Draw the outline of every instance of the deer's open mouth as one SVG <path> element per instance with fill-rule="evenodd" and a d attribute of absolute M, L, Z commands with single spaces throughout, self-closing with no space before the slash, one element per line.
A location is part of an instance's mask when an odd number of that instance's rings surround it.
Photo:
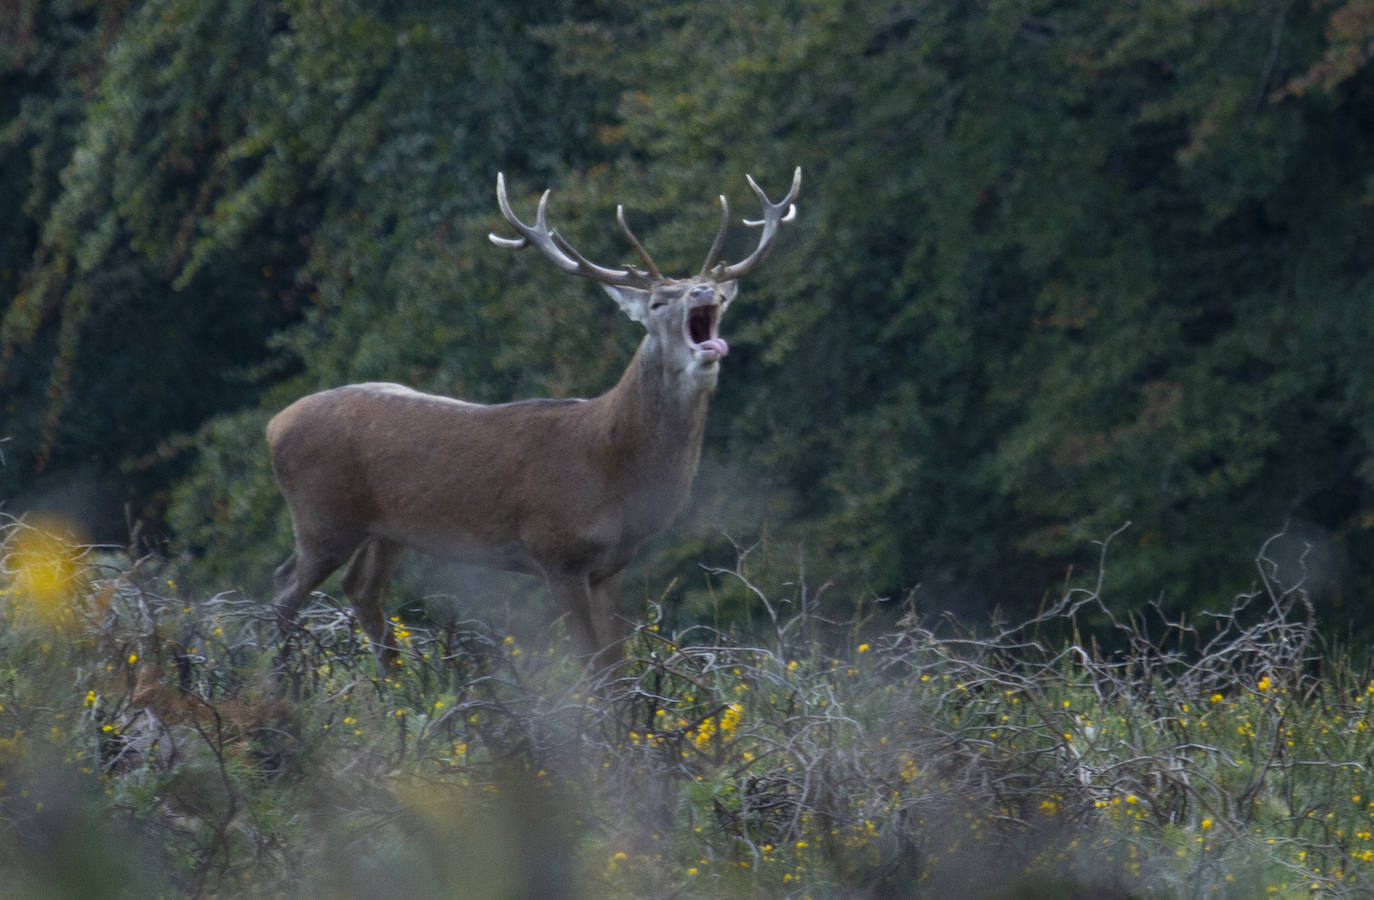
<path fill-rule="evenodd" d="M 728 343 L 718 335 L 719 305 L 712 303 L 689 308 L 686 326 L 688 342 L 703 360 L 710 361 L 727 355 L 729 351 Z"/>

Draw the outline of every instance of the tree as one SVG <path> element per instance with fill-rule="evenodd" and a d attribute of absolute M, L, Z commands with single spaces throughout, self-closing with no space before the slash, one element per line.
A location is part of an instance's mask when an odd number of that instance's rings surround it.
<path fill-rule="evenodd" d="M 610 221 L 618 201 L 666 271 L 697 267 L 715 226 L 714 192 L 726 191 L 736 212 L 750 209 L 744 171 L 775 191 L 797 163 L 806 171 L 799 218 L 725 319 L 732 351 L 710 419 L 696 520 L 804 546 L 815 578 L 834 573 L 885 596 L 916 586 L 925 606 L 980 616 L 991 607 L 1032 604 L 1128 519 L 1111 572 L 1118 602 L 1211 606 L 1248 585 L 1248 561 L 1266 536 L 1291 522 L 1295 560 L 1307 540 L 1310 583 L 1333 605 L 1368 590 L 1371 506 L 1370 236 L 1369 5 L 1361 0 L 1316 7 L 1279 0 L 1208 3 L 865 4 L 843 0 L 688 0 L 664 6 L 552 1 L 513 11 L 429 2 L 230 3 L 149 0 L 97 29 L 90 6 L 74 2 L 26 15 L 46 53 L 6 59 L 30 113 L 10 118 L 3 147 L 24 148 L 31 163 L 5 172 L 0 200 L 29 196 L 26 225 L 7 226 L 0 249 L 21 290 L 3 314 L 4 386 L 23 474 L 101 453 L 132 471 L 178 453 L 197 424 L 195 465 L 177 484 L 170 520 L 215 577 L 260 578 L 286 540 L 259 435 L 269 412 L 310 389 L 378 377 L 478 400 L 595 394 L 613 382 L 637 336 L 595 292 L 487 248 L 495 170 L 504 169 L 520 204 L 548 185 L 561 229 L 594 259 L 629 258 Z M 689 524 L 663 545 L 660 568 L 713 557 L 722 542 Z M 55 73 L 91 59 L 84 94 Z M 105 362 L 137 339 L 139 366 Z M 177 473 L 148 469 L 149 487 L 164 487 Z M 751 237 L 736 228 L 727 256 Z"/>
<path fill-rule="evenodd" d="M 149 0 L 116 17 L 82 3 L 45 5 L 16 13 L 15 30 L 28 36 L 27 51 L 11 57 L 10 72 L 25 94 L 7 129 L 9 148 L 47 166 L 32 172 L 25 245 L 7 240 L 17 292 L 0 312 L 10 465 L 2 488 L 11 497 L 41 478 L 70 483 L 75 470 L 92 463 L 119 498 L 136 501 L 135 515 L 160 521 L 169 482 L 185 470 L 187 434 L 216 412 L 253 405 L 263 388 L 302 372 L 302 353 L 316 383 L 387 362 L 357 357 L 354 335 L 325 350 L 318 325 L 342 305 L 366 322 L 426 287 L 415 261 L 445 244 L 461 211 L 487 195 L 498 165 L 536 166 L 554 157 L 547 142 L 586 140 L 588 125 L 563 114 L 574 82 L 549 83 L 542 47 L 524 37 L 530 17 L 562 15 L 567 3 L 498 11 L 439 3 L 239 3 L 193 0 Z M 304 318 L 308 323 L 282 348 L 268 338 Z M 96 532 L 110 538 L 114 523 L 102 522 Z"/>
<path fill-rule="evenodd" d="M 1102 6 L 1082 3 L 958 7 L 914 2 L 896 10 L 824 1 L 773 7 L 705 2 L 648 13 L 616 43 L 638 53 L 604 53 L 623 82 L 626 143 L 692 182 L 709 170 L 757 169 L 760 159 L 801 160 L 808 170 L 799 248 L 790 268 L 741 305 L 734 325 L 762 356 L 738 376 L 748 390 L 723 393 L 713 420 L 727 459 L 757 462 L 738 480 L 795 496 L 795 523 L 819 555 L 868 573 L 875 590 L 888 593 L 919 582 L 928 605 L 968 610 L 1030 602 L 1125 520 L 1135 523 L 1113 575 L 1125 603 L 1158 596 L 1185 608 L 1215 604 L 1248 584 L 1247 562 L 1265 537 L 1292 521 L 1300 539 L 1320 541 L 1311 583 L 1332 600 L 1368 585 L 1369 573 L 1338 562 L 1368 542 L 1368 368 L 1356 349 L 1369 341 L 1367 250 L 1372 220 L 1366 194 L 1369 129 L 1357 114 L 1370 92 L 1362 58 L 1317 98 L 1293 93 L 1323 50 L 1324 28 L 1337 40 L 1363 40 L 1335 27 L 1358 3 L 1331 15 L 1285 3 Z"/>

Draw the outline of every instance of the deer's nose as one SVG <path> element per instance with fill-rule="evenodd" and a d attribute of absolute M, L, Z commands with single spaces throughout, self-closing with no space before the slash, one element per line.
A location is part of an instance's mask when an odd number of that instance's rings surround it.
<path fill-rule="evenodd" d="M 692 301 L 697 303 L 701 303 L 709 301 L 714 297 L 714 289 L 707 285 L 698 285 L 689 291 L 689 296 Z"/>

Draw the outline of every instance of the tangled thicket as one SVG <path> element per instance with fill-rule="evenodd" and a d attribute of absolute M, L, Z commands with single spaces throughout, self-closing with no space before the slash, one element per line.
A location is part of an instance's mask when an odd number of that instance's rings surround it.
<path fill-rule="evenodd" d="M 1218 614 L 1187 624 L 1150 613 L 1119 620 L 1103 601 L 1103 582 L 1072 589 L 1031 621 L 974 635 L 916 613 L 827 619 L 806 581 L 780 582 L 745 550 L 732 570 L 711 573 L 718 592 L 744 592 L 763 613 L 767 625 L 749 639 L 703 627 L 668 630 L 653 603 L 623 661 L 588 677 L 569 659 L 555 630 L 519 639 L 473 620 L 395 621 L 405 663 L 380 677 L 350 614 L 332 599 L 311 605 L 284 649 L 263 603 L 233 593 L 188 600 L 160 562 L 75 545 L 21 521 L 4 522 L 0 557 L 0 862 L 9 886 L 32 895 L 316 895 L 513 896 L 1233 896 L 1354 894 L 1374 880 L 1374 796 L 1366 796 L 1374 683 L 1319 640 L 1300 586 L 1286 590 L 1262 553 L 1260 589 Z"/>

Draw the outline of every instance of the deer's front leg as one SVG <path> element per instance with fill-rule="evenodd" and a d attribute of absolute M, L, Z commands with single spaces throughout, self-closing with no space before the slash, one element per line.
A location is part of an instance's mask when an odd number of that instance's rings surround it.
<path fill-rule="evenodd" d="M 549 579 L 551 596 L 564 615 L 575 650 L 591 669 L 607 665 L 616 659 L 628 632 L 625 619 L 619 614 L 620 576 L 616 574 L 594 582 L 586 576 L 578 575 Z"/>
<path fill-rule="evenodd" d="M 598 581 L 589 581 L 589 604 L 592 626 L 594 630 L 601 662 L 608 663 L 619 656 L 618 650 L 630 635 L 630 622 L 622 613 L 620 607 L 622 574 L 618 572 Z"/>
<path fill-rule="evenodd" d="M 601 649 L 597 639 L 597 630 L 592 620 L 591 597 L 588 581 L 585 575 L 549 576 L 548 581 L 551 598 L 566 622 L 569 635 L 576 651 L 580 656 L 591 658 Z"/>

